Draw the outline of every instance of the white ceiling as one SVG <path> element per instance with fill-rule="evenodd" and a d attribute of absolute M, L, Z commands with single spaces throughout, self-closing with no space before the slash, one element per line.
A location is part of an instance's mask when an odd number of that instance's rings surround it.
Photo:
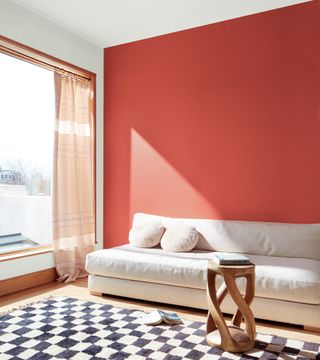
<path fill-rule="evenodd" d="M 279 0 L 160 0 L 11 0 L 16 3 L 34 12 L 92 42 L 102 47 L 107 47 L 177 31 L 217 22 L 260 12 L 309 1 Z"/>

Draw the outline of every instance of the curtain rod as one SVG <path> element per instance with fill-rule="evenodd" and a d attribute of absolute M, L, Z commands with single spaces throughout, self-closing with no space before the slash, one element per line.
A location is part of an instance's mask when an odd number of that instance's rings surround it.
<path fill-rule="evenodd" d="M 55 72 L 62 74 L 70 74 L 70 75 L 75 77 L 79 77 L 86 80 L 91 81 L 91 78 L 59 67 L 46 62 L 38 59 L 31 56 L 12 49 L 3 45 L 0 45 L 0 52 L 1 52 L 7 55 L 9 54 L 19 59 L 25 60 L 31 63 L 36 64 L 37 64 L 42 67 Z M 6 51 L 1 51 L 3 49 Z"/>

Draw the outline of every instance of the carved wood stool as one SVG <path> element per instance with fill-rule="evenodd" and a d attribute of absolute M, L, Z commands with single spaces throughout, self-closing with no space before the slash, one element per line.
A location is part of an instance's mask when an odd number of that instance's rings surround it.
<path fill-rule="evenodd" d="M 218 347 L 226 351 L 233 352 L 244 352 L 254 348 L 256 332 L 254 315 L 249 307 L 254 297 L 255 287 L 255 264 L 241 265 L 233 265 L 223 266 L 215 264 L 213 261 L 208 261 L 207 293 L 208 305 L 209 308 L 206 327 L 207 333 L 206 340 L 209 345 Z M 222 313 L 220 309 L 220 305 L 224 299 L 228 292 L 238 308 L 232 319 L 232 325 L 227 325 Z M 241 277 L 246 278 L 246 289 L 244 297 L 241 295 L 235 282 L 235 279 Z M 216 292 L 216 275 L 222 275 L 224 282 Z M 245 331 L 239 327 L 243 318 L 245 322 Z"/>

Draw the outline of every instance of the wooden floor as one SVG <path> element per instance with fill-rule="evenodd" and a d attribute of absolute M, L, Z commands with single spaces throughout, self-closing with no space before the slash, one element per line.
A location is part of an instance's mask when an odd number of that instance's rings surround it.
<path fill-rule="evenodd" d="M 69 284 L 64 284 L 56 282 L 26 290 L 21 291 L 16 293 L 0 297 L 0 313 L 49 296 L 65 296 L 74 297 L 83 300 L 109 304 L 122 307 L 129 308 L 142 309 L 146 311 L 150 311 L 155 308 L 169 309 L 176 312 L 181 316 L 188 319 L 196 321 L 206 321 L 206 313 L 205 311 L 153 303 L 122 298 L 111 296 L 94 296 L 90 294 L 87 288 L 87 279 L 83 278 Z M 275 323 L 258 321 L 257 324 L 257 332 L 268 334 L 274 334 L 279 336 L 283 336 L 288 338 L 320 343 L 320 333 L 307 332 L 297 327 Z"/>

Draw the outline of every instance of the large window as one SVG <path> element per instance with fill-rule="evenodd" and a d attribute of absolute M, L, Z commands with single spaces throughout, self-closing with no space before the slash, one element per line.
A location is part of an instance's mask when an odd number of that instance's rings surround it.
<path fill-rule="evenodd" d="M 24 249 L 40 245 L 48 245 L 51 241 L 51 183 L 53 156 L 54 112 L 55 100 L 54 93 L 53 72 L 25 61 L 0 53 L 0 154 L 0 254 L 15 250 Z"/>
<path fill-rule="evenodd" d="M 0 35 L 0 261 L 6 261 L 19 256 L 29 256 L 39 252 L 52 251 L 51 243 L 54 247 L 58 275 L 62 278 L 74 279 L 85 273 L 83 266 L 85 255 L 94 249 L 95 243 L 95 94 L 96 74 Z"/>

